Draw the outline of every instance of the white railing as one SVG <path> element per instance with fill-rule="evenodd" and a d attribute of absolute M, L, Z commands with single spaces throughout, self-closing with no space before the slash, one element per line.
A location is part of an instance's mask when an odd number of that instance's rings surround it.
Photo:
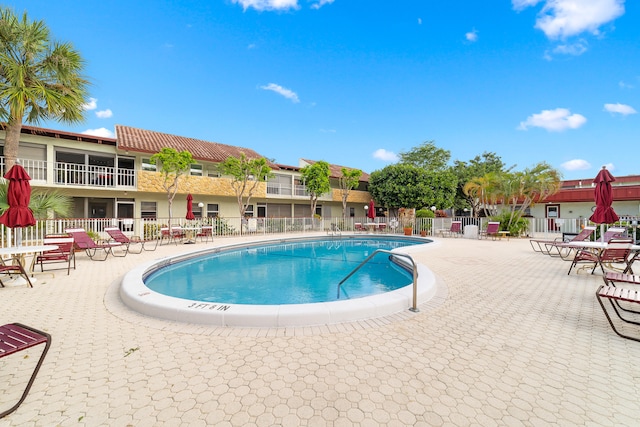
<path fill-rule="evenodd" d="M 52 184 L 99 187 L 107 188 L 120 187 L 135 188 L 137 181 L 137 172 L 132 169 L 128 169 L 59 162 L 53 162 L 53 180 Z M 47 161 L 26 159 L 19 159 L 20 164 L 25 168 L 32 180 L 43 181 L 48 182 L 47 173 L 49 166 Z M 5 171 L 5 161 L 4 157 L 0 157 L 0 175 L 4 175 Z"/>
<path fill-rule="evenodd" d="M 355 224 L 360 223 L 366 230 L 389 234 L 403 234 L 403 223 L 396 218 L 379 217 L 374 220 L 375 227 L 367 217 L 350 217 L 345 220 L 341 217 L 327 218 L 253 218 L 243 219 L 235 217 L 232 218 L 202 218 L 189 221 L 183 218 L 173 218 L 170 224 L 188 227 L 212 226 L 214 237 L 228 237 L 250 235 L 270 235 L 295 233 L 332 232 L 337 229 L 343 232 L 357 232 Z M 16 235 L 21 236 L 22 245 L 32 245 L 41 244 L 44 236 L 50 234 L 64 234 L 66 228 L 84 228 L 96 239 L 108 239 L 109 237 L 104 231 L 104 227 L 117 226 L 130 236 L 143 236 L 147 238 L 158 236 L 161 227 L 169 225 L 169 218 L 150 219 L 136 218 L 72 218 L 70 219 L 51 219 L 38 221 L 36 225 L 18 230 L 13 230 L 0 224 L 0 246 L 4 247 L 16 244 Z M 586 221 L 578 219 L 556 219 L 553 223 L 545 218 L 529 218 L 529 228 L 522 237 L 562 237 L 563 233 L 578 233 Z M 488 218 L 457 217 L 455 218 L 415 218 L 412 224 L 412 235 L 419 235 L 422 229 L 428 230 L 427 236 L 436 236 L 439 230 L 449 230 L 453 219 L 462 221 L 463 229 L 468 225 L 476 225 L 481 231 L 489 220 Z M 637 221 L 622 221 L 615 224 L 628 227 L 628 236 L 637 238 Z"/>

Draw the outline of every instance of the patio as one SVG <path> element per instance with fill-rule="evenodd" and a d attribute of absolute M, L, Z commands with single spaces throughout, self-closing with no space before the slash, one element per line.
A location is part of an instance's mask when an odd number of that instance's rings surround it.
<path fill-rule="evenodd" d="M 116 292 L 121 275 L 142 261 L 198 248 L 203 245 L 164 245 L 155 251 L 94 263 L 78 252 L 76 272 L 39 276 L 33 290 L 26 287 L 0 289 L 0 324 L 19 322 L 50 332 L 54 341 L 30 393 L 18 410 L 0 421 L 7 426 L 72 425 L 198 426 L 217 425 L 403 425 L 633 425 L 640 417 L 640 365 L 637 361 L 640 344 L 620 338 L 611 330 L 595 299 L 595 290 L 603 282 L 600 275 L 566 274 L 568 263 L 532 252 L 528 239 L 503 240 L 443 239 L 438 248 L 414 255 L 417 261 L 428 265 L 439 278 L 439 293 L 433 301 L 419 305 L 420 313 L 404 312 L 394 316 L 348 324 L 286 329 L 234 329 L 168 322 L 142 316 L 123 306 Z M 40 348 L 35 349 L 30 358 L 10 357 L 0 359 L 1 408 L 9 406 L 17 397 Z M 213 245 L 228 244 L 244 238 L 215 239 Z"/>

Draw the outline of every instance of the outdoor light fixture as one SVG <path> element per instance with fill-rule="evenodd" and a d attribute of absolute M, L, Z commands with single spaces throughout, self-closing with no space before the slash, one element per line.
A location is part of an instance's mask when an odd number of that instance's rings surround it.
<path fill-rule="evenodd" d="M 436 206 L 432 206 L 431 209 L 433 211 L 437 210 L 436 209 Z"/>
<path fill-rule="evenodd" d="M 199 202 L 198 205 L 198 207 L 202 208 L 204 207 L 204 203 L 203 202 Z"/>

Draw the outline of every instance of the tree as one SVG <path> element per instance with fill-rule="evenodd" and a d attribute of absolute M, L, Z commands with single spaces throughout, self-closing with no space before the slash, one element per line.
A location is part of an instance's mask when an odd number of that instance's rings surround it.
<path fill-rule="evenodd" d="M 452 206 L 457 182 L 455 176 L 449 171 L 433 172 L 409 164 L 395 164 L 371 173 L 369 183 L 369 191 L 377 202 L 390 208 L 417 208 L 435 206 L 441 208 Z"/>
<path fill-rule="evenodd" d="M 358 187 L 360 179 L 362 175 L 362 171 L 358 169 L 349 169 L 344 167 L 340 170 L 342 174 L 339 179 L 339 184 L 341 192 L 342 203 L 343 207 L 343 219 L 347 220 L 346 219 L 347 202 L 349 194 L 351 190 Z"/>
<path fill-rule="evenodd" d="M 490 172 L 481 177 L 474 177 L 464 185 L 463 190 L 464 194 L 471 200 L 471 204 L 473 211 L 475 217 L 479 217 L 480 210 L 483 209 L 484 216 L 488 216 L 497 214 L 497 203 L 502 194 L 501 186 L 502 172 Z"/>
<path fill-rule="evenodd" d="M 319 161 L 304 167 L 300 170 L 305 186 L 310 198 L 311 212 L 312 216 L 314 216 L 318 198 L 322 195 L 331 192 L 330 179 L 330 165 L 325 161 Z"/>
<path fill-rule="evenodd" d="M 401 164 L 409 164 L 430 171 L 443 171 L 447 169 L 447 165 L 451 156 L 450 151 L 439 148 L 436 146 L 434 141 L 425 141 L 420 145 L 406 152 L 401 152 L 399 155 Z"/>
<path fill-rule="evenodd" d="M 220 165 L 221 173 L 232 177 L 231 185 L 236 195 L 240 217 L 243 218 L 252 197 L 259 183 L 264 182 L 273 175 L 270 166 L 265 158 L 248 159 L 244 153 L 242 153 L 240 158 L 232 156 L 227 157 Z"/>
<path fill-rule="evenodd" d="M 150 162 L 159 166 L 163 177 L 163 187 L 167 193 L 169 220 L 169 225 L 171 225 L 172 217 L 172 204 L 179 187 L 179 181 L 180 177 L 190 171 L 191 165 L 194 161 L 191 153 L 185 150 L 180 152 L 173 148 L 163 147 L 160 152 L 153 154 L 150 158 Z"/>
<path fill-rule="evenodd" d="M 46 191 L 42 192 L 34 190 L 31 195 L 29 206 L 33 212 L 35 218 L 39 220 L 48 218 L 50 212 L 62 217 L 67 217 L 71 211 L 72 205 L 72 199 L 68 196 L 62 194 L 57 191 Z M 8 181 L 5 180 L 0 183 L 0 216 L 9 207 L 7 199 Z"/>
<path fill-rule="evenodd" d="M 20 136 L 23 123 L 36 124 L 44 120 L 56 120 L 68 123 L 76 123 L 84 120 L 84 108 L 89 82 L 83 75 L 84 61 L 79 53 L 68 43 L 51 42 L 49 30 L 43 21 L 30 21 L 25 12 L 20 19 L 10 8 L 0 8 L 0 120 L 6 122 L 6 132 L 4 150 L 6 170 L 10 169 L 17 159 Z"/>
<path fill-rule="evenodd" d="M 467 162 L 456 160 L 452 169 L 458 180 L 456 196 L 454 203 L 454 208 L 461 210 L 461 209 L 470 208 L 476 218 L 481 208 L 479 200 L 475 195 L 467 195 L 464 190 L 466 184 L 482 177 L 491 172 L 499 173 L 504 170 L 504 164 L 499 156 L 492 152 L 486 152 L 475 157 Z"/>

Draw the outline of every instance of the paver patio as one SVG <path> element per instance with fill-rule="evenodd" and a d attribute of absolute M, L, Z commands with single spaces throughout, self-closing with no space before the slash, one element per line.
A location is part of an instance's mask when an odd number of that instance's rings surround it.
<path fill-rule="evenodd" d="M 97 263 L 78 252 L 76 271 L 40 276 L 34 288 L 0 288 L 0 324 L 21 322 L 53 334 L 53 344 L 27 399 L 18 410 L 0 421 L 5 426 L 93 426 L 328 425 L 333 426 L 404 425 L 515 426 L 569 425 L 636 426 L 640 417 L 640 343 L 619 338 L 610 328 L 593 295 L 603 279 L 597 274 L 566 274 L 568 263 L 532 251 L 527 240 L 513 239 L 509 241 L 440 239 L 441 244 L 413 257 L 430 267 L 438 277 L 439 290 L 435 301 L 420 305 L 420 313 L 405 312 L 386 318 L 341 325 L 280 329 L 236 329 L 177 323 L 144 317 L 121 305 L 116 289 L 121 276 L 139 262 L 201 247 L 205 244 L 161 246 L 158 250 Z M 0 410 L 15 402 L 40 349 L 36 348 L 29 358 L 7 357 L 0 360 Z M 237 239 L 217 239 L 212 245 L 230 244 Z"/>

